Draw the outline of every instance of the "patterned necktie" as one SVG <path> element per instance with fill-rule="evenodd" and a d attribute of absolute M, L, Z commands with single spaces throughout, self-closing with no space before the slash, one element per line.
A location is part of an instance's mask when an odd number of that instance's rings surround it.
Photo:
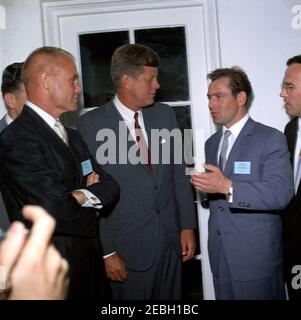
<path fill-rule="evenodd" d="M 298 157 L 298 162 L 295 174 L 294 184 L 295 188 L 295 193 L 297 193 L 298 188 L 301 176 L 301 152 L 300 150 Z"/>
<path fill-rule="evenodd" d="M 68 136 L 66 131 L 63 125 L 58 118 L 57 120 L 56 118 L 55 127 L 59 130 L 56 130 L 56 131 L 62 139 L 67 146 L 68 144 Z"/>
<path fill-rule="evenodd" d="M 134 126 L 136 138 L 136 141 L 137 143 L 141 153 L 145 160 L 147 160 L 147 165 L 151 172 L 152 172 L 151 154 L 150 153 L 144 136 L 138 120 L 138 112 L 135 112 L 134 117 Z"/>
<path fill-rule="evenodd" d="M 222 144 L 221 149 L 220 155 L 219 158 L 219 165 L 220 169 L 224 172 L 225 167 L 227 158 L 227 151 L 229 143 L 228 139 L 231 134 L 231 131 L 229 130 L 225 130 Z"/>

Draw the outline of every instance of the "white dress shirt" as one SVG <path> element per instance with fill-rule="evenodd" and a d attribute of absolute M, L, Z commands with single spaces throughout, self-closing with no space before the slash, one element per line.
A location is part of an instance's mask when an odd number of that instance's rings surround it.
<path fill-rule="evenodd" d="M 296 174 L 297 164 L 298 166 L 299 155 L 301 148 L 301 120 L 299 117 L 298 120 L 298 129 L 297 133 L 295 149 L 294 158 L 294 175 Z"/>
<path fill-rule="evenodd" d="M 41 117 L 54 131 L 63 141 L 61 134 L 59 130 L 55 124 L 56 123 L 56 119 L 45 111 L 40 108 L 31 102 L 27 100 L 26 105 L 29 107 Z M 85 189 L 79 189 L 76 191 L 81 191 L 85 196 L 86 202 L 81 206 L 86 207 L 93 207 L 97 209 L 101 209 L 102 207 L 101 201 L 92 193 L 89 190 Z"/>
<path fill-rule="evenodd" d="M 231 131 L 231 135 L 228 138 L 228 146 L 226 154 L 226 159 L 228 159 L 228 157 L 233 146 L 237 138 L 244 126 L 248 120 L 249 119 L 249 115 L 247 113 L 242 119 L 237 122 L 232 126 L 230 128 L 226 128 L 224 125 L 222 128 L 223 132 L 222 134 L 222 138 L 220 142 L 218 151 L 217 156 L 217 164 L 218 162 L 219 156 L 221 152 L 221 149 L 224 133 L 227 130 Z M 233 187 L 230 192 L 231 192 L 231 196 L 228 198 L 228 202 L 232 203 L 233 201 Z"/>
<path fill-rule="evenodd" d="M 134 141 L 136 141 L 136 137 L 134 123 L 134 116 L 135 112 L 124 105 L 123 105 L 119 99 L 116 94 L 113 100 L 114 104 L 124 120 L 132 136 Z M 138 121 L 139 123 L 147 145 L 148 145 L 148 137 L 145 128 L 142 111 L 138 109 Z"/>
<path fill-rule="evenodd" d="M 8 113 L 5 115 L 5 120 L 7 124 L 8 125 L 13 122 L 13 120 Z"/>
<path fill-rule="evenodd" d="M 220 155 L 223 137 L 225 131 L 227 130 L 231 131 L 231 134 L 228 139 L 229 145 L 228 143 L 228 148 L 226 154 L 226 159 L 228 159 L 229 154 L 236 140 L 242 129 L 248 120 L 249 119 L 249 115 L 247 113 L 244 117 L 232 126 L 230 128 L 226 128 L 224 125 L 222 128 L 223 132 L 222 134 L 222 138 L 220 142 L 218 151 L 217 156 L 217 162 L 218 164 L 219 155 Z"/>

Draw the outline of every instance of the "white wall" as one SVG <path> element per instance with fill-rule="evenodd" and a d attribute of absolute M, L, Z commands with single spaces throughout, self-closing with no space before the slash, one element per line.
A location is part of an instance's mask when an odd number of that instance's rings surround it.
<path fill-rule="evenodd" d="M 250 111 L 251 116 L 256 120 L 283 130 L 288 118 L 285 113 L 283 106 L 282 100 L 279 96 L 281 83 L 288 58 L 301 53 L 301 29 L 295 31 L 291 25 L 292 18 L 295 16 L 291 11 L 293 6 L 301 4 L 301 0 L 218 0 L 218 13 L 220 36 L 220 40 L 221 60 L 222 66 L 227 66 L 238 65 L 244 68 L 248 74 L 253 85 L 255 96 Z"/>
<path fill-rule="evenodd" d="M 245 69 L 251 80 L 256 94 L 250 112 L 254 119 L 282 130 L 288 118 L 285 114 L 279 94 L 280 86 L 285 68 L 285 63 L 288 58 L 296 54 L 301 54 L 301 29 L 295 31 L 291 26 L 293 15 L 291 10 L 294 5 L 301 4 L 301 0 L 217 0 L 220 36 L 221 66 L 239 65 Z M 6 7 L 7 21 L 6 30 L 0 30 L 0 64 L 1 70 L 8 64 L 17 61 L 22 61 L 35 48 L 43 45 L 40 4 L 41 0 L 0 0 L 0 4 Z M 0 98 L 0 117 L 5 111 L 2 100 Z"/>
<path fill-rule="evenodd" d="M 41 17 L 40 10 L 40 0 L 0 0 L 0 5 L 3 5 L 6 9 L 6 30 L 0 30 L 0 62 L 1 72 L 10 63 L 24 61 L 27 55 L 35 48 L 43 45 Z M 2 98 L 0 100 L 0 117 L 6 112 L 5 109 Z"/>

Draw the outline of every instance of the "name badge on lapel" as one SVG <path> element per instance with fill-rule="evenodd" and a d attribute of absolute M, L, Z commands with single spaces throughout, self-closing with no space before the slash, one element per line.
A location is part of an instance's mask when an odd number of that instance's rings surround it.
<path fill-rule="evenodd" d="M 239 162 L 238 161 L 234 162 L 234 174 L 251 174 L 251 162 L 247 161 L 243 162 Z"/>
<path fill-rule="evenodd" d="M 91 165 L 91 161 L 89 158 L 88 160 L 81 162 L 81 164 L 84 177 L 85 176 L 93 172 L 92 163 Z"/>

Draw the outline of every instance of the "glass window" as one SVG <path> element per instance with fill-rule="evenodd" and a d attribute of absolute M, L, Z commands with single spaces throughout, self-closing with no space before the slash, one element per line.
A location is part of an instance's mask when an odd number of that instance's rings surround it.
<path fill-rule="evenodd" d="M 159 70 L 159 76 L 160 88 L 157 93 L 156 100 L 169 102 L 182 101 L 189 101 L 189 90 L 186 47 L 185 32 L 185 27 L 167 27 L 165 28 L 143 29 L 134 31 L 135 42 L 143 44 L 152 48 L 158 53 L 161 59 Z M 110 61 L 114 50 L 121 45 L 129 43 L 129 31 L 118 31 L 114 32 L 106 32 L 87 34 L 83 34 L 79 36 L 81 66 L 83 87 L 84 108 L 100 106 L 109 101 L 114 94 L 114 87 L 111 79 L 110 70 Z"/>
<path fill-rule="evenodd" d="M 166 28 L 147 29 L 139 30 L 135 30 L 135 42 L 140 43 L 152 48 L 154 50 L 159 54 L 161 61 L 158 74 L 161 87 L 158 91 L 156 98 L 159 101 L 185 101 L 189 100 L 189 91 L 188 78 L 187 61 L 186 46 L 185 27 L 168 27 Z"/>
<path fill-rule="evenodd" d="M 101 106 L 110 100 L 114 94 L 114 88 L 110 73 L 111 56 L 116 48 L 124 44 L 129 43 L 129 31 L 118 31 L 116 32 L 110 32 L 87 34 L 79 35 L 81 67 L 83 90 L 84 106 L 85 108 L 90 107 Z"/>

